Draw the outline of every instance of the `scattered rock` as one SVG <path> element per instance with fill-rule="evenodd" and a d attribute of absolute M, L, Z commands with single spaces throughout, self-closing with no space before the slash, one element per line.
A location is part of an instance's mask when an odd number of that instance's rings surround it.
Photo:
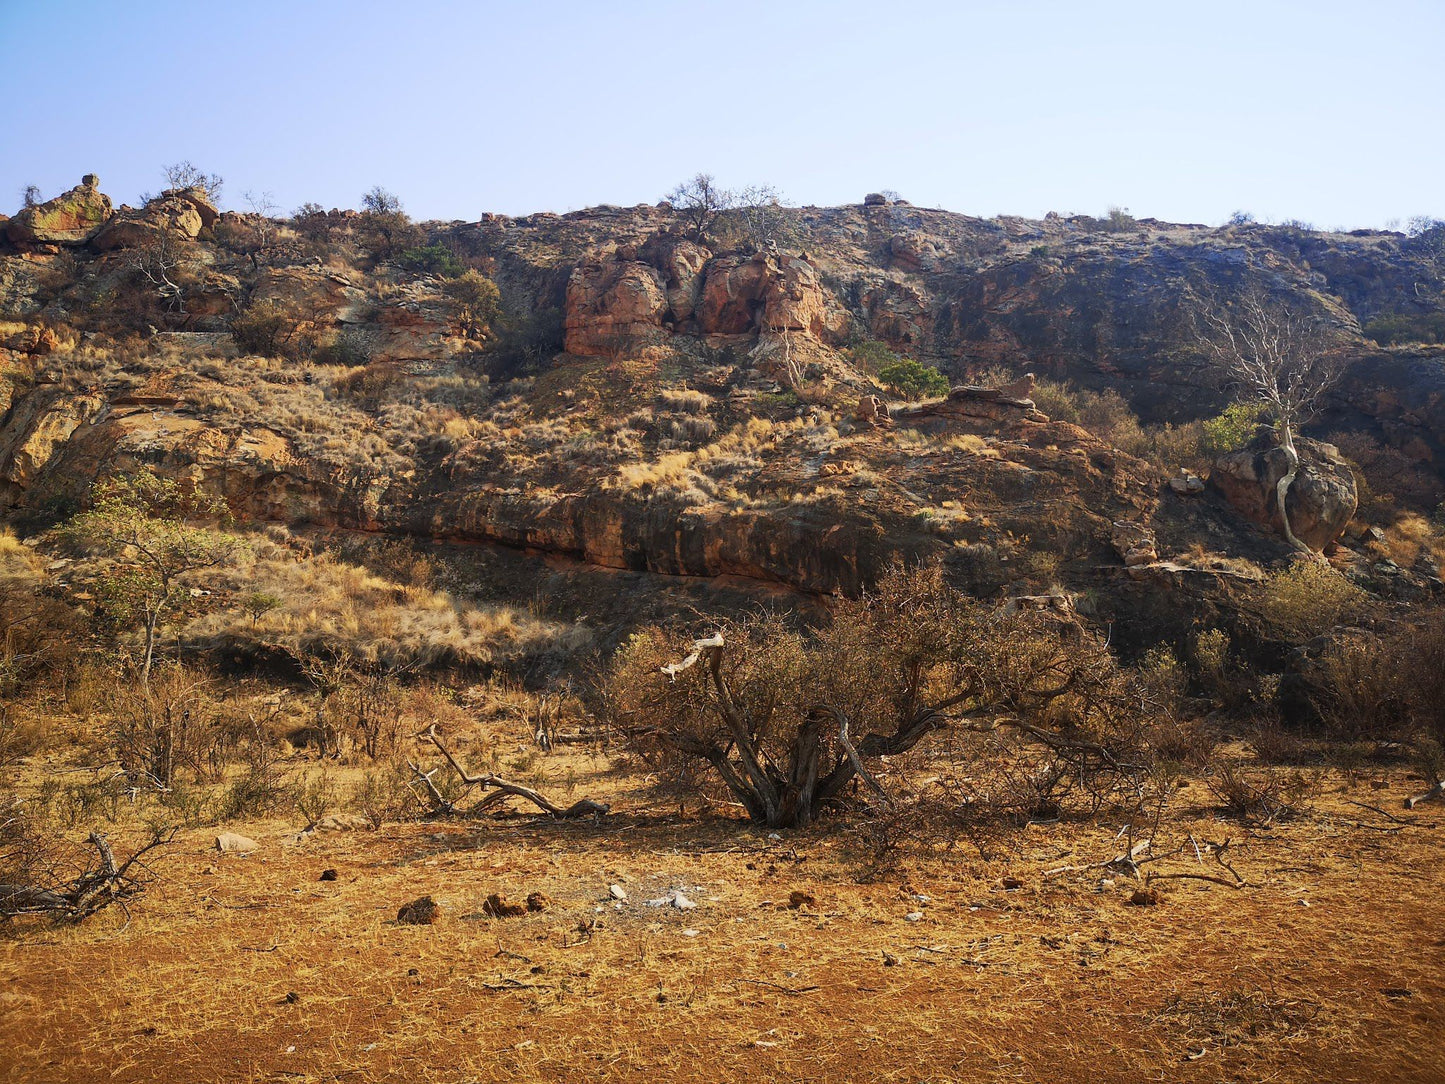
<path fill-rule="evenodd" d="M 1169 479 L 1168 485 L 1173 492 L 1180 495 L 1196 495 L 1202 493 L 1206 487 L 1204 481 L 1190 471 L 1181 471 L 1181 473 Z"/>
<path fill-rule="evenodd" d="M 904 917 L 906 921 L 914 923 L 921 921 L 924 916 L 924 912 L 920 911 L 916 911 L 906 914 Z"/>
<path fill-rule="evenodd" d="M 795 890 L 790 893 L 788 901 L 788 908 L 796 910 L 806 907 L 810 908 L 815 906 L 816 900 L 812 894 L 799 890 Z"/>
<path fill-rule="evenodd" d="M 900 961 L 898 957 L 885 950 L 882 953 L 883 963 L 885 967 L 894 967 L 899 965 Z"/>
<path fill-rule="evenodd" d="M 887 205 L 888 201 L 887 197 L 880 193 L 868 193 L 864 199 L 864 206 L 880 206 Z"/>
<path fill-rule="evenodd" d="M 295 1004 L 299 1003 L 301 999 L 299 994 L 294 991 L 290 991 L 285 996 L 283 1000 L 285 1004 Z"/>
<path fill-rule="evenodd" d="M 215 836 L 214 846 L 219 853 L 249 853 L 259 849 L 259 844 L 254 840 L 241 834 L 227 831 Z"/>
<path fill-rule="evenodd" d="M 338 872 L 334 869 L 329 868 L 321 872 L 319 880 L 325 882 L 338 880 Z"/>
<path fill-rule="evenodd" d="M 1002 887 L 1007 891 L 1017 890 L 1022 888 L 1024 883 L 1021 879 L 1011 876 L 1002 877 Z"/>
<path fill-rule="evenodd" d="M 1381 992 L 1387 997 L 1394 999 L 1399 999 L 1410 998 L 1414 996 L 1413 991 L 1407 988 L 1397 987 L 1382 988 Z"/>
<path fill-rule="evenodd" d="M 534 891 L 527 896 L 525 905 L 526 911 L 535 913 L 545 911 L 551 906 L 553 901 L 548 896 L 543 893 L 538 891 Z"/>
<path fill-rule="evenodd" d="M 397 913 L 397 919 L 398 923 L 415 925 L 432 924 L 437 922 L 441 913 L 441 907 L 428 894 L 402 906 Z"/>
<path fill-rule="evenodd" d="M 628 899 L 628 893 L 619 885 L 614 883 L 609 885 L 608 892 L 612 899 L 621 902 L 626 902 Z"/>
<path fill-rule="evenodd" d="M 1162 898 L 1160 892 L 1153 888 L 1140 888 L 1135 890 L 1126 903 L 1135 906 L 1155 906 L 1159 904 Z"/>
<path fill-rule="evenodd" d="M 696 908 L 697 904 L 693 901 L 680 889 L 675 889 L 662 896 L 647 901 L 647 907 L 658 907 L 671 906 L 680 910 L 688 910 Z"/>
<path fill-rule="evenodd" d="M 494 918 L 500 918 L 519 917 L 525 915 L 529 909 L 528 904 L 514 903 L 507 900 L 499 894 L 493 893 L 487 897 L 482 906 L 483 913 Z"/>

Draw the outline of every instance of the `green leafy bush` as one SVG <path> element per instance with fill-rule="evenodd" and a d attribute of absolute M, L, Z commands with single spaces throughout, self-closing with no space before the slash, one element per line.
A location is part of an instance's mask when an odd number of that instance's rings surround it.
<path fill-rule="evenodd" d="M 1218 416 L 1203 422 L 1205 451 L 1217 455 L 1239 450 L 1251 441 L 1258 426 L 1264 418 L 1265 409 L 1262 403 L 1232 403 Z"/>
<path fill-rule="evenodd" d="M 902 359 L 879 369 L 878 378 L 887 387 L 906 398 L 914 399 L 947 395 L 950 381 L 942 373 L 913 359 Z"/>
<path fill-rule="evenodd" d="M 1380 345 L 1393 345 L 1407 343 L 1445 343 L 1445 313 L 1434 312 L 1422 314 L 1392 314 L 1379 316 L 1363 325 L 1363 333 Z"/>
<path fill-rule="evenodd" d="M 1294 639 L 1305 639 L 1327 631 L 1356 612 L 1368 597 L 1365 592 L 1329 565 L 1312 560 L 1303 560 L 1269 576 L 1264 588 L 1264 616 L 1280 633 Z"/>
<path fill-rule="evenodd" d="M 404 250 L 397 256 L 397 262 L 409 270 L 423 274 L 433 274 L 453 278 L 461 276 L 466 269 L 450 248 L 440 242 L 434 242 L 428 245 L 412 247 Z"/>

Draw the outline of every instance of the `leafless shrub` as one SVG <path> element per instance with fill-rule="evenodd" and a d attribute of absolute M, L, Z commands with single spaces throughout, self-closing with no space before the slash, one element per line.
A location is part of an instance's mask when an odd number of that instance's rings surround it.
<path fill-rule="evenodd" d="M 952 760 L 965 767 L 997 752 L 997 761 L 1017 768 L 1028 802 L 1037 807 L 1064 794 L 1080 796 L 1094 809 L 1120 795 L 1137 794 L 1149 770 L 1142 721 L 1146 699 L 1137 683 L 1117 667 L 1103 644 L 1075 624 L 1038 613 L 1003 614 L 949 588 L 938 566 L 887 575 L 875 593 L 839 604 L 830 625 L 815 633 L 793 631 L 774 616 L 719 623 L 720 631 L 691 643 L 655 628 L 634 635 L 608 677 L 615 720 L 636 748 L 660 763 L 673 757 L 707 763 L 754 820 L 771 825 L 803 825 L 858 785 L 886 806 L 894 799 L 878 776 L 878 759 L 907 753 L 938 730 L 953 734 Z M 960 805 L 978 799 L 1000 800 L 996 790 L 985 794 L 966 771 L 954 772 Z"/>
<path fill-rule="evenodd" d="M 1223 765 L 1206 783 L 1224 812 L 1261 825 L 1296 816 L 1307 810 L 1310 797 L 1318 788 L 1318 779 L 1300 771 L 1286 772 L 1273 768 L 1250 772 L 1233 765 Z"/>

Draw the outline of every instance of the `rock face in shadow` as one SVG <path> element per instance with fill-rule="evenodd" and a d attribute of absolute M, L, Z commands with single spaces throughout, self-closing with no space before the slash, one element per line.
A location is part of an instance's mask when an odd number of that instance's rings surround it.
<path fill-rule="evenodd" d="M 1359 507 L 1355 477 L 1335 446 L 1304 438 L 1296 438 L 1301 461 L 1299 471 L 1290 488 L 1286 503 L 1291 528 L 1299 539 L 1317 551 L 1338 540 Z M 1253 522 L 1283 534 L 1283 523 L 1279 515 L 1276 487 L 1289 469 L 1288 456 L 1282 448 L 1255 446 L 1217 459 L 1209 481 L 1238 511 Z"/>

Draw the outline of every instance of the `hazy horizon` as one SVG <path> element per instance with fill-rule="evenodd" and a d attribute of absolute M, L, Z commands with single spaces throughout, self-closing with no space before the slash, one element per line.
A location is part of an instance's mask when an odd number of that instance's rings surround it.
<path fill-rule="evenodd" d="M 207 10 L 165 1 L 122 10 L 102 3 L 0 1 L 0 40 L 10 46 L 0 85 L 11 116 L 0 174 L 0 211 L 13 212 L 30 183 L 49 199 L 94 171 L 117 204 L 163 188 L 162 166 L 184 159 L 226 178 L 223 205 L 245 209 L 244 192 L 268 193 L 282 214 L 305 202 L 354 208 L 373 184 L 395 191 L 414 218 L 445 220 L 655 202 L 681 179 L 707 171 L 727 187 L 771 183 L 796 205 L 860 203 L 865 193 L 890 188 L 914 204 L 974 215 L 1104 214 L 1111 205 L 1165 221 L 1217 224 L 1239 209 L 1265 220 L 1304 220 L 1322 229 L 1384 227 L 1418 214 L 1445 215 L 1445 152 L 1436 136 L 1445 72 L 1435 55 L 1445 27 L 1445 5 L 1419 0 L 1387 0 L 1366 12 L 1350 3 L 1228 2 L 1167 10 L 1143 3 L 898 3 L 885 13 L 862 3 L 633 3 L 610 10 L 569 0 L 465 6 L 418 2 L 399 12 L 377 1 Z M 57 76 L 54 29 L 64 27 L 65 70 Z"/>

